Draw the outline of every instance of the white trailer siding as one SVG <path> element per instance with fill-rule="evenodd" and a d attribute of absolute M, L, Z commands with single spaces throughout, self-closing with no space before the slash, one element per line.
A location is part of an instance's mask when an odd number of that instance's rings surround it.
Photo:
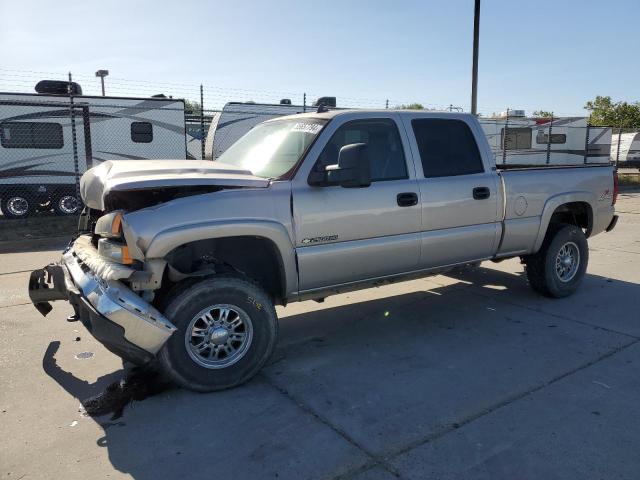
<path fill-rule="evenodd" d="M 552 125 L 548 119 L 518 118 L 479 119 L 491 147 L 497 164 L 516 165 L 543 165 L 547 163 L 547 150 L 549 154 L 549 163 L 553 165 L 576 165 L 586 163 L 609 163 L 611 147 L 611 129 L 607 127 L 588 127 L 589 138 L 587 144 L 587 119 L 582 117 L 555 118 Z"/>
<path fill-rule="evenodd" d="M 186 158 L 184 115 L 184 104 L 182 100 L 164 99 L 143 99 L 79 96 L 74 98 L 78 172 L 80 174 L 105 160 L 138 159 Z M 75 184 L 76 169 L 73 151 L 73 140 L 68 96 L 25 94 L 0 94 L 0 185 L 54 185 Z M 46 148 L 26 142 L 19 145 L 7 138 L 19 130 L 17 123 L 61 125 L 61 145 L 56 144 L 54 148 Z M 52 127 L 50 133 L 57 136 Z M 134 133 L 135 128 L 143 133 Z"/>

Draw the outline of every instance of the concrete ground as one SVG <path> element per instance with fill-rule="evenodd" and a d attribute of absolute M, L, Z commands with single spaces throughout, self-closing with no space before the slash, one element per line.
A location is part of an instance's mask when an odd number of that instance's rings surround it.
<path fill-rule="evenodd" d="M 640 194 L 622 194 L 617 207 L 622 217 L 615 231 L 590 240 L 591 254 L 588 274 L 578 293 L 568 299 L 552 300 L 535 295 L 527 285 L 518 260 L 486 264 L 474 271 L 452 276 L 439 276 L 328 298 L 324 304 L 305 302 L 280 309 L 281 334 L 277 350 L 267 368 L 246 386 L 219 393 L 197 394 L 177 389 L 162 389 L 147 378 L 138 382 L 133 401 L 119 418 L 83 416 L 78 405 L 125 376 L 121 362 L 93 339 L 80 324 L 64 322 L 70 307 L 59 303 L 45 319 L 28 303 L 26 288 L 29 270 L 56 259 L 64 243 L 0 255 L 0 479 L 174 478 L 281 479 L 335 478 L 374 479 L 557 479 L 640 479 Z"/>

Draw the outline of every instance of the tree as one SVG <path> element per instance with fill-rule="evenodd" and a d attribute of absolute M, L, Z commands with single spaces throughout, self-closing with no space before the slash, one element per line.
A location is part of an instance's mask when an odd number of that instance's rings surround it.
<path fill-rule="evenodd" d="M 185 99 L 184 104 L 185 102 L 185 113 L 190 114 L 196 115 L 200 115 L 201 111 L 201 106 L 199 102 Z"/>
<path fill-rule="evenodd" d="M 408 104 L 404 104 L 396 105 L 395 107 L 396 109 L 415 110 L 423 110 L 424 108 L 423 104 L 417 103 L 412 103 Z"/>
<path fill-rule="evenodd" d="M 584 109 L 591 111 L 591 125 L 607 126 L 627 128 L 640 126 L 640 102 L 629 103 L 624 101 L 613 102 L 610 96 L 596 96 L 595 100 L 586 102 Z"/>
<path fill-rule="evenodd" d="M 537 110 L 532 113 L 533 117 L 542 118 L 550 118 L 553 116 L 553 112 L 551 112 L 543 110 Z"/>

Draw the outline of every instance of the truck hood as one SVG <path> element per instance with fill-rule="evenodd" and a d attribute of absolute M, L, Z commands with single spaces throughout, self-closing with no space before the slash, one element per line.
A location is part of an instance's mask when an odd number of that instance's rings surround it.
<path fill-rule="evenodd" d="M 105 210 L 110 195 L 120 192 L 149 191 L 168 189 L 182 189 L 191 187 L 195 190 L 204 187 L 236 188 L 240 187 L 265 188 L 271 183 L 268 179 L 254 176 L 250 171 L 233 166 L 217 162 L 197 160 L 128 160 L 106 161 L 96 167 L 87 170 L 80 180 L 80 190 L 82 199 L 88 207 L 99 210 Z"/>

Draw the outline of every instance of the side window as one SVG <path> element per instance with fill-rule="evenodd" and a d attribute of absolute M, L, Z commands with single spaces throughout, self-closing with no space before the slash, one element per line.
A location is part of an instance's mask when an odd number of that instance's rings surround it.
<path fill-rule="evenodd" d="M 0 142 L 3 148 L 24 148 L 47 149 L 60 149 L 64 146 L 63 135 L 62 125 L 57 123 L 38 122 L 4 122 L 0 124 Z"/>
<path fill-rule="evenodd" d="M 131 127 L 131 138 L 133 142 L 140 143 L 148 143 L 152 142 L 153 138 L 153 128 L 151 123 L 147 122 L 132 122 Z"/>
<path fill-rule="evenodd" d="M 546 143 L 554 144 L 566 144 L 566 134 L 556 134 L 552 133 L 550 137 L 550 142 L 549 139 L 549 135 L 546 133 L 539 132 L 536 138 L 536 144 L 548 144 Z"/>
<path fill-rule="evenodd" d="M 371 173 L 372 181 L 379 181 L 403 179 L 408 178 L 406 161 L 399 133 L 395 122 L 389 119 L 373 119 L 369 120 L 358 120 L 345 123 L 335 132 L 319 157 L 315 167 L 315 171 L 321 171 L 328 165 L 337 164 L 339 151 L 343 146 L 355 143 L 364 143 L 368 145 L 368 153 L 371 164 Z"/>
<path fill-rule="evenodd" d="M 411 123 L 418 147 L 425 177 L 430 178 L 434 177 L 453 176 L 480 173 L 484 171 L 482 160 L 475 140 L 471 131 L 465 122 L 458 120 L 436 119 L 414 119 Z"/>
<path fill-rule="evenodd" d="M 502 147 L 506 150 L 513 150 L 530 149 L 532 142 L 532 128 L 502 128 Z"/>

